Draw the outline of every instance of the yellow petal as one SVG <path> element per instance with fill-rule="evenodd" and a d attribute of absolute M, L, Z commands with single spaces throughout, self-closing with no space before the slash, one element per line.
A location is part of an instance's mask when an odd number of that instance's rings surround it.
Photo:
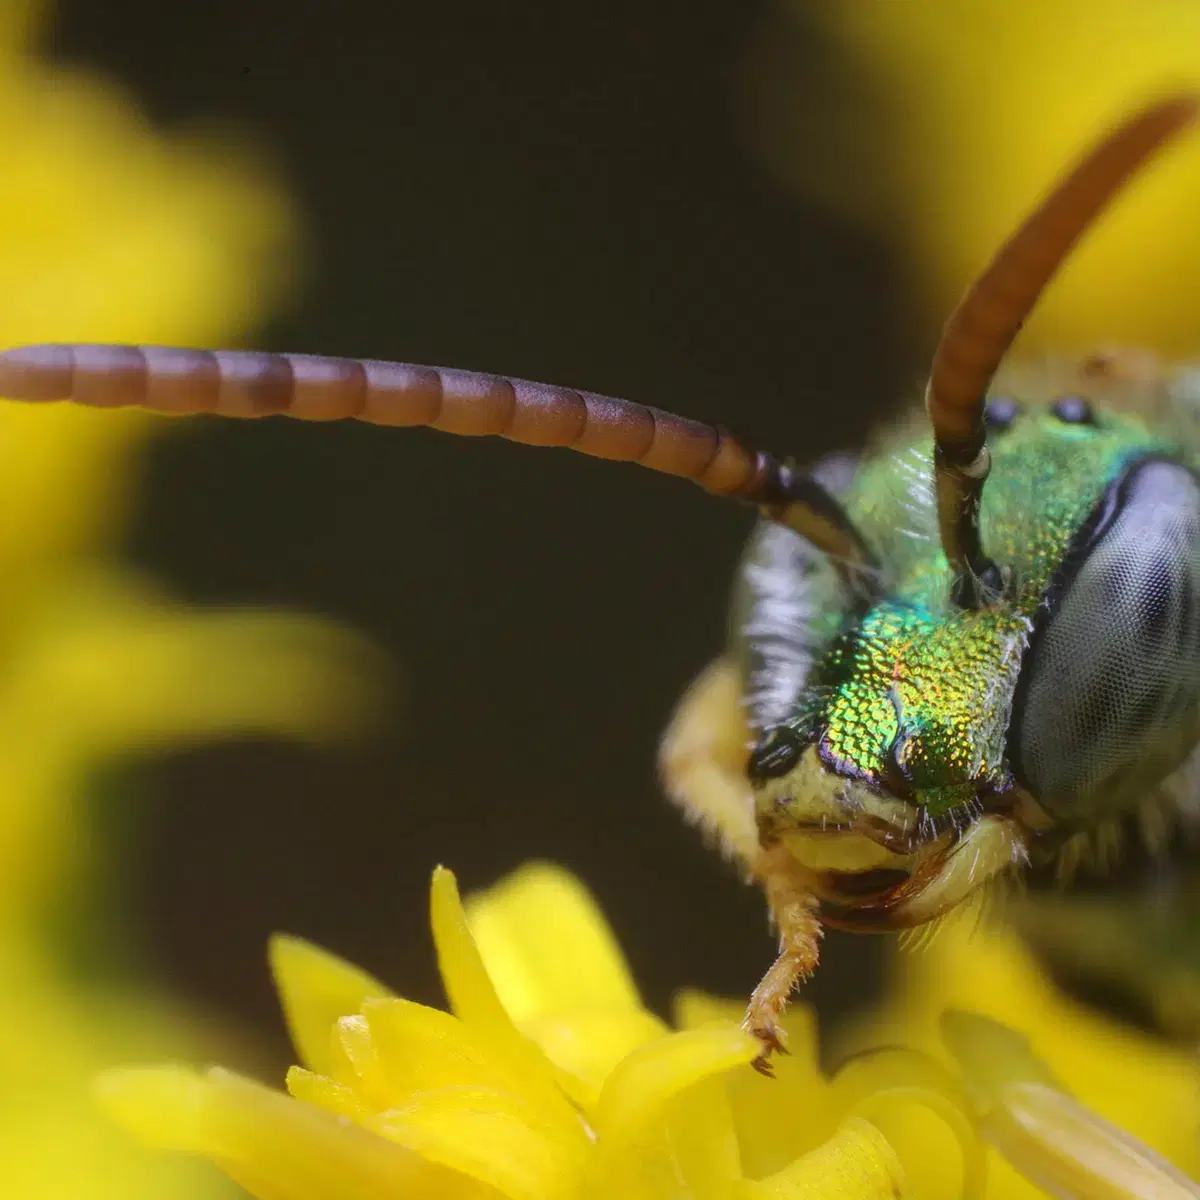
<path fill-rule="evenodd" d="M 371 1114 L 371 1109 L 351 1087 L 297 1066 L 289 1067 L 286 1077 L 286 1089 L 294 1099 L 323 1109 L 338 1116 L 343 1116 L 359 1124 Z"/>
<path fill-rule="evenodd" d="M 759 99 L 760 137 L 801 188 L 824 190 L 841 214 L 866 211 L 910 252 L 914 282 L 932 302 L 931 321 L 940 322 L 971 278 L 1056 176 L 1112 121 L 1167 89 L 1194 86 L 1200 75 L 1200 7 L 1186 1 L 1140 4 L 1126 0 L 1071 0 L 1015 4 L 1008 0 L 923 0 L 915 4 L 779 4 L 758 42 L 763 56 L 745 73 Z M 1200 258 L 1200 234 L 1189 217 L 1200 180 L 1200 145 L 1187 137 L 1151 165 L 1089 235 L 1039 303 L 1031 323 L 1043 349 L 1075 349 L 1100 341 L 1191 354 L 1195 348 L 1196 301 L 1179 295 L 1180 266 Z M 811 22 L 824 23 L 841 44 L 830 55 L 844 81 L 840 96 L 820 95 L 798 69 L 815 37 Z M 980 88 L 982 77 L 1005 79 L 1003 89 Z M 795 127 L 805 123 L 821 132 L 804 140 Z"/>
<path fill-rule="evenodd" d="M 636 1142 L 661 1118 L 665 1105 L 682 1091 L 708 1077 L 751 1062 L 759 1052 L 759 1044 L 754 1038 L 736 1027 L 719 1027 L 675 1033 L 644 1046 L 627 1057 L 606 1081 L 599 1102 L 596 1125 L 598 1135 L 610 1143 Z"/>
<path fill-rule="evenodd" d="M 738 1193 L 740 1200 L 893 1200 L 907 1195 L 903 1169 L 885 1138 L 873 1125 L 859 1117 L 845 1120 L 830 1139 L 775 1174 L 762 1180 L 741 1183 Z"/>
<path fill-rule="evenodd" d="M 537 1093 L 543 1104 L 555 1106 L 563 1101 L 562 1087 L 574 1092 L 572 1081 L 563 1079 L 539 1048 L 518 1030 L 499 999 L 470 930 L 453 873 L 439 865 L 432 877 L 430 908 L 431 924 L 443 986 L 453 1012 L 475 1031 L 488 1039 L 493 1053 L 505 1057 L 525 1071 L 525 1090 L 527 1094 Z"/>
<path fill-rule="evenodd" d="M 97 1082 L 97 1095 L 105 1110 L 134 1134 L 161 1147 L 201 1154 L 217 1162 L 234 1178 L 251 1185 L 258 1196 L 294 1200 L 379 1200 L 380 1196 L 444 1197 L 448 1200 L 483 1200 L 478 1185 L 355 1125 L 228 1072 L 215 1070 L 203 1075 L 171 1067 L 112 1071 Z"/>
<path fill-rule="evenodd" d="M 1034 1053 L 1027 1039 L 997 1022 L 970 1013 L 949 1012 L 943 1020 L 943 1035 L 951 1050 L 959 1060 L 980 1113 L 983 1132 L 1024 1176 L 1056 1195 L 1091 1200 L 1133 1200 L 1150 1196 L 1163 1200 L 1194 1200 L 1200 1196 L 1200 1186 L 1140 1141 L 1086 1108 L 1055 1083 L 1053 1073 Z"/>
<path fill-rule="evenodd" d="M 1017 1024 L 1030 1033 L 1054 1076 L 1066 1082 L 1079 1101 L 1162 1153 L 1194 1177 L 1200 1177 L 1200 1143 L 1196 1136 L 1196 1058 L 1066 997 L 1054 985 L 1016 935 L 998 926 L 965 920 L 947 922 L 927 950 L 901 959 L 903 974 L 897 979 L 903 994 L 890 1023 L 871 1027 L 871 1043 L 903 1041 L 932 1051 L 940 1047 L 939 1023 L 947 1007 L 976 1010 L 1002 1022 Z"/>
<path fill-rule="evenodd" d="M 967 1200 L 976 1200 L 983 1195 L 985 1176 L 984 1147 L 970 1119 L 968 1096 L 955 1079 L 934 1059 L 918 1052 L 896 1049 L 887 1049 L 860 1055 L 843 1065 L 832 1081 L 831 1100 L 836 1111 L 865 1117 L 890 1137 L 893 1133 L 892 1117 L 913 1104 L 929 1111 L 947 1127 L 955 1139 L 961 1159 L 961 1187 L 956 1191 Z M 928 1155 L 929 1138 L 924 1134 L 909 1160 L 918 1167 Z M 898 1140 L 892 1136 L 891 1145 L 899 1151 Z"/>
<path fill-rule="evenodd" d="M 367 1123 L 367 1127 L 426 1158 L 489 1185 L 513 1200 L 567 1200 L 576 1196 L 590 1146 L 580 1122 L 571 1132 L 546 1123 L 538 1107 L 509 1092 L 473 1087 L 453 1087 L 423 1093 L 407 1106 L 378 1114 Z"/>
<path fill-rule="evenodd" d="M 614 1010 L 642 1008 L 637 989 L 614 936 L 590 893 L 573 875 L 551 864 L 535 863 L 523 867 L 492 888 L 467 898 L 466 917 L 489 975 L 504 1007 L 518 1025 L 546 1013 L 583 1007 Z"/>
<path fill-rule="evenodd" d="M 677 992 L 673 999 L 673 1016 L 675 1026 L 682 1031 L 719 1023 L 739 1025 L 745 1013 L 745 1003 L 714 996 L 699 990 L 687 988 Z M 792 1006 L 786 1011 L 789 1017 L 793 1016 L 799 1006 Z"/>
<path fill-rule="evenodd" d="M 1028 1038 L 998 1021 L 976 1013 L 952 1009 L 944 1013 L 939 1024 L 943 1040 L 961 1067 L 972 1099 L 980 1112 L 985 1112 L 995 1100 L 1001 1088 L 1010 1083 L 1037 1082 L 1062 1089 L 1050 1068 L 1034 1053 Z"/>
<path fill-rule="evenodd" d="M 430 912 L 432 929 L 443 986 L 453 1012 L 462 1019 L 510 1044 L 519 1036 L 512 1021 L 501 1003 L 471 932 L 459 895 L 456 879 L 451 871 L 439 866 L 434 872 L 431 887 Z"/>
<path fill-rule="evenodd" d="M 817 1016 L 809 1006 L 801 1003 L 790 1005 L 782 1020 L 789 1053 L 774 1060 L 775 1079 L 767 1079 L 752 1070 L 730 1072 L 725 1079 L 745 1172 L 753 1178 L 773 1174 L 815 1144 L 832 1134 L 840 1114 L 830 1100 L 828 1083 L 818 1064 Z M 744 1014 L 744 1004 L 716 998 L 694 990 L 683 990 L 675 997 L 675 1022 L 683 1029 L 701 1028 L 715 1024 L 738 1026 Z"/>
<path fill-rule="evenodd" d="M 601 1154 L 593 1164 L 591 1193 L 652 1200 L 683 1186 L 685 1193 L 717 1195 L 732 1182 L 737 1164 L 736 1138 L 724 1091 L 713 1077 L 751 1062 L 760 1050 L 757 1041 L 736 1027 L 725 1026 L 671 1034 L 639 1048 L 620 1064 L 605 1083 L 596 1108 L 595 1129 Z"/>
<path fill-rule="evenodd" d="M 291 1038 L 302 1063 L 319 1074 L 331 1074 L 330 1047 L 336 1021 L 343 1016 L 359 1013 L 365 999 L 391 996 L 390 990 L 362 970 L 303 939 L 277 934 L 270 939 L 268 951 L 270 966 Z"/>
<path fill-rule="evenodd" d="M 669 1104 L 666 1116 L 666 1137 L 661 1164 L 665 1184 L 672 1172 L 685 1187 L 688 1195 L 698 1200 L 724 1200 L 732 1187 L 742 1174 L 740 1149 L 727 1094 L 720 1076 L 707 1078 L 683 1090 Z M 662 1195 L 667 1189 L 662 1187 L 657 1194 Z"/>
<path fill-rule="evenodd" d="M 376 1045 L 364 1016 L 356 1015 L 338 1018 L 331 1044 L 332 1076 L 336 1082 L 351 1087 L 373 1111 L 386 1107 L 391 1099 L 386 1070 L 379 1057 Z"/>
<path fill-rule="evenodd" d="M 203 1155 L 208 1148 L 204 1124 L 207 1094 L 203 1078 L 189 1068 L 165 1066 L 159 1067 L 116 1069 L 100 1074 L 95 1085 L 95 1095 L 105 1113 L 124 1128 L 151 1146 Z"/>
<path fill-rule="evenodd" d="M 108 579 L 91 588 L 78 584 L 73 599 L 55 608 L 40 640 L 30 639 L 0 699 L 16 731 L 40 721 L 39 728 L 54 730 L 64 752 L 79 755 L 161 745 L 166 738 L 178 743 L 195 743 L 220 735 L 265 731 L 329 736 L 343 733 L 365 718 L 374 699 L 369 686 L 372 659 L 361 639 L 319 621 L 292 615 L 255 612 L 199 613 L 157 603 L 139 590 Z"/>
<path fill-rule="evenodd" d="M 590 1112 L 598 1101 L 603 1083 L 620 1062 L 636 1049 L 666 1034 L 669 1029 L 660 1019 L 648 1012 L 623 1008 L 619 1010 L 571 1009 L 550 1013 L 524 1023 L 522 1028 L 562 1073 L 561 1080 L 575 1103 Z"/>
<path fill-rule="evenodd" d="M 469 1087 L 524 1093 L 531 1104 L 542 1103 L 542 1116 L 547 1122 L 577 1129 L 578 1121 L 556 1090 L 546 1088 L 544 1073 L 531 1081 L 528 1066 L 522 1059 L 496 1052 L 494 1041 L 451 1014 L 405 1000 L 367 1001 L 362 1010 L 386 1095 L 382 1108 L 408 1104 L 412 1097 L 438 1088 Z"/>

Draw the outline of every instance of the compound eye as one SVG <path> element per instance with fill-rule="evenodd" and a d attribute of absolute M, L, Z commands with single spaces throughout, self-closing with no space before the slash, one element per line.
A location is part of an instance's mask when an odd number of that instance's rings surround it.
<path fill-rule="evenodd" d="M 1069 552 L 1047 594 L 1047 617 L 1033 635 L 1018 681 L 1009 747 L 1017 777 L 1056 815 L 1098 816 L 1100 808 L 1116 808 L 1136 797 L 1176 767 L 1192 747 L 1200 702 L 1200 481 L 1187 467 L 1158 459 L 1135 464 L 1108 492 Z"/>
<path fill-rule="evenodd" d="M 799 760 L 806 744 L 792 728 L 783 724 L 767 731 L 752 751 L 747 770 L 750 781 L 757 783 L 782 776 L 790 772 Z"/>

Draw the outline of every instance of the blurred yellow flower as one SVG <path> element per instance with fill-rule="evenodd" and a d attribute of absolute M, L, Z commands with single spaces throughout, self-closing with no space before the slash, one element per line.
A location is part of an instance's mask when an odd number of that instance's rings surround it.
<path fill-rule="evenodd" d="M 908 259 L 926 331 L 941 323 L 962 290 L 1055 177 L 1105 128 L 1137 104 L 1173 88 L 1200 85 L 1200 7 L 1190 0 L 1056 0 L 1052 3 L 1013 3 L 1009 0 L 778 0 L 755 40 L 744 72 L 747 130 L 770 164 L 794 186 L 892 236 Z M 1195 353 L 1200 299 L 1188 283 L 1200 266 L 1200 226 L 1192 216 L 1200 193 L 1200 144 L 1194 139 L 1173 148 L 1136 183 L 1084 242 L 1034 314 L 1031 339 L 1040 349 L 1075 350 L 1100 342 L 1138 344 L 1164 352 Z M 804 70 L 824 36 L 818 71 Z"/>
<path fill-rule="evenodd" d="M 955 1018 L 949 1044 L 975 1086 L 995 1097 L 998 1073 L 1023 1074 L 1026 1082 L 1064 1080 L 1080 1103 L 1145 1144 L 1193 1178 L 1200 1178 L 1200 1065 L 1193 1054 L 1173 1048 L 1070 999 L 1049 980 L 1015 934 L 992 924 L 981 925 L 970 915 L 947 919 L 923 948 L 895 956 L 889 1005 L 842 1036 L 842 1050 L 851 1051 L 899 1040 L 942 1058 L 947 1010 L 974 1010 L 972 1019 Z M 1081 1159 L 1095 1156 L 1068 1127 L 1075 1119 L 1068 1101 L 1055 1113 L 1022 1114 L 1030 1129 L 1041 1123 L 1042 1145 L 1015 1145 L 1002 1129 L 998 1137 L 1010 1160 L 992 1155 L 986 1195 L 991 1200 L 1033 1200 L 1046 1194 L 1016 1172 L 1013 1161 L 1038 1178 L 1052 1157 L 1051 1144 L 1058 1137 L 1077 1147 Z M 935 1153 L 918 1162 L 919 1193 L 932 1200 L 956 1196 L 956 1176 Z M 886 1126 L 889 1137 L 900 1149 L 930 1144 L 930 1131 L 900 1112 Z M 1096 1182 L 1068 1194 L 1087 1196 L 1200 1195 L 1200 1185 L 1166 1187 L 1162 1192 L 1104 1189 Z M 1025 1046 L 1005 1025 L 1020 1029 L 1044 1061 L 1030 1068 Z M 989 1019 L 1004 1023 L 989 1029 Z"/>
<path fill-rule="evenodd" d="M 110 559 L 139 476 L 133 455 L 156 422 L 135 412 L 105 413 L 0 404 L 0 1080 L 0 1192 L 27 1200 L 136 1200 L 140 1197 L 210 1197 L 227 1187 L 211 1169 L 148 1155 L 112 1129 L 91 1106 L 86 1081 L 101 1067 L 136 1056 L 200 1051 L 172 1001 L 128 980 L 81 978 L 54 923 L 66 901 L 75 920 L 92 920 L 104 899 L 87 895 L 99 821 L 85 806 L 97 768 L 116 755 L 252 732 L 308 736 L 334 734 L 363 712 L 362 645 L 348 635 L 300 616 L 188 610 L 170 602 Z M 229 137 L 165 139 L 121 90 L 87 72 L 37 59 L 30 44 L 48 15 L 32 0 L 0 3 L 0 141 L 5 151 L 0 197 L 0 345 L 63 338 L 203 344 L 236 341 L 276 302 L 292 279 L 296 226 L 290 202 L 250 148 Z"/>
<path fill-rule="evenodd" d="M 104 1074 L 97 1087 L 102 1103 L 117 1120 L 151 1143 L 209 1157 L 257 1196 L 265 1198 L 508 1197 L 517 1200 L 596 1197 L 651 1198 L 687 1196 L 750 1200 L 907 1195 L 903 1166 L 873 1120 L 883 1103 L 933 1110 L 959 1140 L 975 1181 L 978 1149 L 959 1088 L 931 1060 L 897 1053 L 864 1060 L 831 1082 L 816 1067 L 812 1015 L 798 1007 L 788 1026 L 795 1054 L 778 1062 L 778 1079 L 767 1081 L 748 1067 L 759 1047 L 729 1016 L 729 1006 L 691 993 L 680 999 L 681 1031 L 674 1032 L 645 1010 L 609 930 L 588 894 L 572 877 L 553 867 L 532 865 L 462 908 L 453 875 L 437 870 L 430 899 L 433 934 L 452 1015 L 395 997 L 379 982 L 305 942 L 278 937 L 270 953 L 285 1013 L 303 1065 L 288 1072 L 289 1098 L 221 1069 L 201 1074 L 179 1067 L 125 1069 Z"/>
<path fill-rule="evenodd" d="M 287 195 L 260 165 L 261 156 L 231 135 L 166 140 L 151 127 L 134 102 L 111 83 L 80 70 L 34 59 L 22 38 L 33 30 L 39 5 L 19 0 L 0 6 L 0 143 L 4 148 L 4 184 L 0 191 L 0 345 L 66 339 L 218 344 L 244 336 L 278 301 L 295 276 L 296 218 Z M 25 586 L 80 550 L 93 549 L 120 527 L 138 473 L 127 457 L 149 427 L 165 425 L 137 412 L 91 413 L 60 406 L 0 405 L 0 563 L 4 563 L 6 586 L 0 593 L 0 631 L 9 606 L 30 603 Z"/>

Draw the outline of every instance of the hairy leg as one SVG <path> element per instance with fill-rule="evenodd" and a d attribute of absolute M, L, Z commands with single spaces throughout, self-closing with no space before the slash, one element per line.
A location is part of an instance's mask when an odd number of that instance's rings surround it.
<path fill-rule="evenodd" d="M 771 1076 L 770 1055 L 774 1052 L 787 1052 L 779 1019 L 791 994 L 798 985 L 809 978 L 817 965 L 822 928 L 819 919 L 818 904 L 795 861 L 781 846 L 761 851 L 753 872 L 763 888 L 771 915 L 779 933 L 779 950 L 776 959 L 753 993 L 742 1026 L 760 1040 L 764 1049 L 752 1065 L 762 1074 Z"/>
<path fill-rule="evenodd" d="M 742 709 L 740 681 L 735 667 L 726 659 L 717 659 L 702 672 L 683 696 L 662 739 L 659 754 L 659 769 L 665 791 L 697 825 L 718 839 L 726 853 L 748 870 L 759 853 L 752 795 L 746 773 L 749 736 Z"/>

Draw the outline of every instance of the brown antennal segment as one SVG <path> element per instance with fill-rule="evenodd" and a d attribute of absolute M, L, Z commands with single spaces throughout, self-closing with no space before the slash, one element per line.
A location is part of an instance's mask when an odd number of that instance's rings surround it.
<path fill-rule="evenodd" d="M 935 436 L 935 471 L 941 538 L 946 557 L 964 584 L 964 603 L 979 604 L 978 586 L 969 582 L 997 573 L 979 545 L 978 504 L 990 465 L 985 444 L 984 408 L 988 386 L 999 364 L 1039 296 L 1082 234 L 1157 150 L 1196 119 L 1200 104 L 1197 95 L 1185 94 L 1159 101 L 1131 116 L 1102 139 L 1049 194 L 1001 248 L 967 292 L 947 322 L 933 361 L 926 401 Z"/>
<path fill-rule="evenodd" d="M 69 401 L 97 407 L 137 406 L 165 414 L 212 414 L 245 418 L 282 414 L 315 421 L 356 419 L 381 425 L 429 427 L 465 436 L 499 436 L 525 445 L 567 447 L 595 457 L 631 462 L 691 480 L 709 492 L 758 505 L 767 517 L 788 525 L 826 552 L 853 565 L 867 565 L 871 558 L 858 533 L 832 497 L 772 455 L 749 448 L 723 429 L 628 401 L 501 376 L 391 362 L 285 354 L 197 350 L 150 346 L 43 344 L 0 352 L 0 396 L 17 401 Z"/>

